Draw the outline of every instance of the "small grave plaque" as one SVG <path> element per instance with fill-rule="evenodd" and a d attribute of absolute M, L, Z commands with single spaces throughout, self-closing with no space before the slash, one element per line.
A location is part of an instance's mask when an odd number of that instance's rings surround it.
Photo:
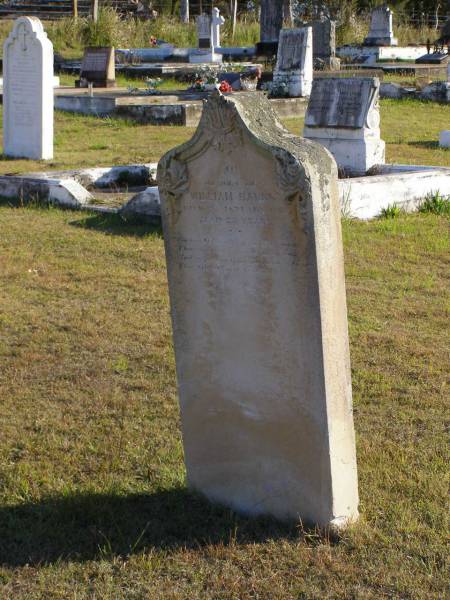
<path fill-rule="evenodd" d="M 115 53 L 113 47 L 88 47 L 85 51 L 81 67 L 79 85 L 81 87 L 86 87 L 88 83 L 92 83 L 96 87 L 115 87 Z"/>

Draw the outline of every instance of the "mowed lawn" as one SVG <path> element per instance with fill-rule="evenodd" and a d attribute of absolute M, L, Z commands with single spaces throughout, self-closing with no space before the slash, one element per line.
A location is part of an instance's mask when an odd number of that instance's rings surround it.
<path fill-rule="evenodd" d="M 13 160 L 0 156 L 0 175 L 21 173 L 33 171 L 68 169 L 81 167 L 104 166 L 136 163 L 157 162 L 166 151 L 190 138 L 193 134 L 194 128 L 174 126 L 161 126 L 141 125 L 131 121 L 113 118 L 101 118 L 89 117 L 56 111 L 55 120 L 54 159 L 50 161 Z M 386 143 L 386 161 L 393 163 L 450 166 L 450 151 L 438 147 L 439 132 L 444 129 L 450 129 L 450 105 L 412 100 L 381 100 L 381 134 Z M 299 136 L 303 129 L 303 118 L 284 119 L 285 125 Z M 0 146 L 2 141 L 0 134 Z"/>
<path fill-rule="evenodd" d="M 283 525 L 268 519 L 245 519 L 186 490 L 163 245 L 160 229 L 121 223 L 116 217 L 35 207 L 14 208 L 5 202 L 0 208 L 0 600 L 73 599 L 233 599 L 443 599 L 448 593 L 445 536 L 448 526 L 447 431 L 448 398 L 449 219 L 423 214 L 369 222 L 343 221 L 361 509 L 361 521 L 337 540 L 297 524 Z M 125 122 L 58 114 L 56 118 L 56 156 L 53 168 L 156 161 L 165 150 L 191 136 L 193 129 L 173 127 L 143 127 Z M 383 135 L 388 142 L 388 161 L 449 165 L 450 152 L 436 149 L 437 131 L 450 126 L 449 107 L 415 102 L 382 101 Z M 2 173 L 43 169 L 44 162 L 0 160 Z M 286 124 L 298 133 L 299 119 Z"/>
<path fill-rule="evenodd" d="M 0 599 L 139 599 L 354 598 L 361 599 L 446 597 L 446 550 L 444 540 L 447 522 L 445 402 L 448 367 L 448 219 L 423 214 L 369 222 L 343 221 L 362 520 L 338 540 L 302 528 L 301 523 L 285 526 L 266 519 L 246 519 L 186 491 L 178 408 L 163 243 L 159 230 L 122 224 L 115 218 L 54 209 L 0 206 Z"/>

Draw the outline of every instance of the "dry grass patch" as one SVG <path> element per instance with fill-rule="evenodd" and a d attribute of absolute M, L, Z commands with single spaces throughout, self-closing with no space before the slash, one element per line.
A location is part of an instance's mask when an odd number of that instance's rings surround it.
<path fill-rule="evenodd" d="M 0 207 L 0 560 L 0 597 L 7 599 L 180 598 L 218 599 L 275 598 L 437 599 L 445 597 L 446 439 L 444 424 L 448 309 L 448 220 L 429 214 L 367 223 L 344 221 L 344 233 L 362 521 L 338 541 L 302 529 L 301 525 L 284 526 L 267 519 L 245 519 L 228 510 L 211 505 L 185 489 L 163 245 L 159 230 L 122 224 L 118 219 L 53 209 L 4 207 Z"/>

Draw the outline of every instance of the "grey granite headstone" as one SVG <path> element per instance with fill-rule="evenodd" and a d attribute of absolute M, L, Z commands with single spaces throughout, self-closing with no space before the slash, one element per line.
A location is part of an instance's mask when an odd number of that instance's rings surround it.
<path fill-rule="evenodd" d="M 304 137 L 317 141 L 326 147 L 333 155 L 339 167 L 349 174 L 362 174 L 375 165 L 385 163 L 385 144 L 380 138 L 379 92 L 380 84 L 378 78 L 325 78 L 314 80 L 305 118 Z"/>
<path fill-rule="evenodd" d="M 78 83 L 79 87 L 86 87 L 88 83 L 92 83 L 96 87 L 115 87 L 115 54 L 114 47 L 86 47 L 80 71 L 80 79 Z"/>
<path fill-rule="evenodd" d="M 374 95 L 377 88 L 374 82 L 374 78 L 326 78 L 315 80 L 312 90 L 305 119 L 305 126 L 318 127 L 359 128 L 363 127 Z"/>
<path fill-rule="evenodd" d="M 338 70 L 340 67 L 340 61 L 336 56 L 336 23 L 327 17 L 323 16 L 321 18 L 311 23 L 313 34 L 313 57 L 315 69 L 323 69 Z"/>
<path fill-rule="evenodd" d="M 203 49 L 209 49 L 211 46 L 211 20 L 208 14 L 202 14 L 196 17 L 196 22 L 198 42 L 198 48 Z"/>
<path fill-rule="evenodd" d="M 373 46 L 397 46 L 398 42 L 393 33 L 393 13 L 387 5 L 383 5 L 374 9 L 371 16 L 371 21 L 369 33 L 364 41 L 364 45 Z"/>
<path fill-rule="evenodd" d="M 330 154 L 318 145 L 293 136 L 278 122 L 267 99 L 255 94 L 235 94 L 226 98 L 215 91 L 205 103 L 200 125 L 191 140 L 167 153 L 159 163 L 157 176 L 160 193 L 187 479 L 190 486 L 212 499 L 248 515 L 269 514 L 281 519 L 292 519 L 319 525 L 344 525 L 358 517 L 358 500 L 343 259 L 336 165 Z"/>

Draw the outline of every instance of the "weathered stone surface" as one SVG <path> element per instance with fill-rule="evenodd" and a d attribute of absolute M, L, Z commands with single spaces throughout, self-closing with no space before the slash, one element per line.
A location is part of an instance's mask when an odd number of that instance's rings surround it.
<path fill-rule="evenodd" d="M 3 45 L 3 112 L 4 152 L 8 156 L 38 159 L 53 159 L 53 47 L 47 36 L 39 19 L 35 17 L 21 17 L 15 21 L 13 29 Z"/>
<path fill-rule="evenodd" d="M 134 196 L 124 205 L 120 208 L 119 213 L 125 220 L 135 220 L 139 222 L 158 223 L 160 222 L 161 215 L 160 210 L 160 200 L 158 188 L 157 186 L 151 186 Z"/>
<path fill-rule="evenodd" d="M 273 79 L 273 84 L 275 88 L 286 85 L 289 97 L 300 97 L 309 96 L 311 92 L 313 73 L 312 27 L 300 27 L 302 28 L 285 29 L 281 29 L 278 47 L 277 61 Z"/>
<path fill-rule="evenodd" d="M 375 165 L 385 164 L 385 143 L 380 138 L 379 92 L 380 84 L 378 78 L 324 78 L 314 80 L 310 99 L 305 118 L 304 137 L 318 142 L 326 147 L 333 155 L 339 167 L 348 174 L 362 175 Z"/>
<path fill-rule="evenodd" d="M 333 78 L 317 79 L 314 84 L 305 119 L 305 125 L 312 127 L 363 128 L 370 111 L 377 88 L 373 78 Z"/>
<path fill-rule="evenodd" d="M 324 69 L 335 70 L 340 70 L 340 60 L 336 56 L 336 23 L 327 17 L 323 16 L 321 18 L 311 23 L 313 35 L 313 55 L 314 69 L 320 70 Z"/>
<path fill-rule="evenodd" d="M 385 5 L 375 8 L 372 13 L 370 29 L 368 35 L 364 41 L 364 45 L 375 46 L 397 46 L 398 42 L 393 33 L 393 14 L 389 7 Z"/>
<path fill-rule="evenodd" d="M 277 120 L 266 98 L 240 93 L 226 98 L 215 92 L 206 102 L 199 127 L 191 140 L 166 154 L 159 163 L 157 176 L 160 193 L 188 484 L 212 499 L 247 514 L 268 513 L 282 519 L 297 519 L 321 525 L 342 524 L 357 517 L 358 501 L 345 290 L 336 165 L 329 153 L 318 145 L 289 134 Z"/>

